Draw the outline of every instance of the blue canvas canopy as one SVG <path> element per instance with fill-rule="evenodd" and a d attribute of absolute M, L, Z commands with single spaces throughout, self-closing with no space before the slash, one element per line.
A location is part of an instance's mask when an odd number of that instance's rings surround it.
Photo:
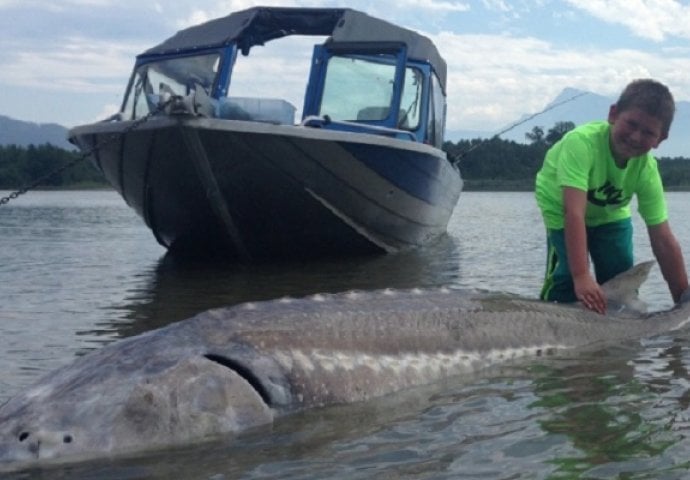
<path fill-rule="evenodd" d="M 300 8 L 278 7 L 255 7 L 182 30 L 160 44 L 144 52 L 139 56 L 159 55 L 217 47 L 223 47 L 236 42 L 241 51 L 246 55 L 254 45 L 262 45 L 271 40 L 291 35 L 331 36 L 328 41 L 335 43 L 348 42 L 400 42 L 407 46 L 408 58 L 429 62 L 436 73 L 444 90 L 446 82 L 446 64 L 431 40 L 411 30 L 405 29 L 355 10 L 346 8 Z"/>

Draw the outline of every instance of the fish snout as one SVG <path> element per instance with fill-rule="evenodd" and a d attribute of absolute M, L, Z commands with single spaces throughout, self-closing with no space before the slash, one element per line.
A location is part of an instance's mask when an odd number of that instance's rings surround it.
<path fill-rule="evenodd" d="M 44 430 L 40 430 L 21 429 L 15 437 L 0 447 L 0 462 L 7 462 L 54 458 L 62 455 L 74 442 L 74 438 L 72 434 L 64 432 L 57 432 Z"/>

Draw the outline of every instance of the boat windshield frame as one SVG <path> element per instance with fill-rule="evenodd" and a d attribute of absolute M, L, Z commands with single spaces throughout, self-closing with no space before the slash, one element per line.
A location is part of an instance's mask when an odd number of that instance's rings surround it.
<path fill-rule="evenodd" d="M 175 54 L 142 56 L 138 58 L 130 78 L 120 110 L 121 117 L 126 120 L 134 120 L 142 117 L 155 110 L 162 93 L 168 93 L 172 95 L 186 96 L 199 89 L 203 90 L 207 96 L 216 98 L 227 90 L 227 79 L 232 63 L 232 59 L 236 52 L 236 48 L 222 49 L 214 48 L 200 51 L 184 52 Z M 231 60 L 226 60 L 229 55 Z"/>
<path fill-rule="evenodd" d="M 330 51 L 326 54 L 322 83 L 318 91 L 312 94 L 319 97 L 314 99 L 315 111 L 307 110 L 305 115 L 327 116 L 336 121 L 356 121 L 364 123 L 380 124 L 389 123 L 401 129 L 403 124 L 407 124 L 406 129 L 415 129 L 419 122 L 418 100 L 412 107 L 418 106 L 414 113 L 415 122 L 410 126 L 407 121 L 407 110 L 401 110 L 396 114 L 394 108 L 404 93 L 406 83 L 400 81 L 399 52 L 388 52 L 364 53 L 358 50 L 350 51 Z M 423 85 L 422 73 L 416 67 L 405 65 L 403 69 L 403 78 L 407 79 L 411 75 L 420 89 Z M 403 93 L 397 94 L 401 88 Z"/>
<path fill-rule="evenodd" d="M 445 91 L 443 79 L 436 69 L 446 64 L 423 59 L 410 58 L 411 51 L 406 39 L 387 41 L 337 41 L 333 35 L 323 43 L 314 45 L 307 87 L 303 94 L 302 124 L 330 129 L 381 134 L 440 146 L 445 128 Z M 237 115 L 246 113 L 242 108 L 228 109 L 222 101 L 228 98 L 232 74 L 239 52 L 249 56 L 249 52 L 237 41 L 211 47 L 176 50 L 167 49 L 151 50 L 138 56 L 120 110 L 120 120 L 135 120 L 157 110 L 162 94 L 185 96 L 201 91 L 209 101 L 208 114 L 226 119 L 259 119 L 254 115 Z M 277 120 L 272 117 L 266 121 L 292 124 L 283 120 Z"/>
<path fill-rule="evenodd" d="M 304 117 L 315 116 L 327 116 L 338 121 L 358 121 L 392 127 L 397 127 L 398 111 L 407 62 L 407 50 L 405 44 L 397 42 L 375 43 L 369 42 L 327 43 L 315 46 L 308 88 L 305 96 L 303 112 Z M 331 96 L 334 73 L 333 67 L 338 68 L 341 75 L 335 80 L 341 82 L 349 81 L 350 91 L 339 93 L 340 102 L 334 102 Z M 366 98 L 372 98 L 372 91 L 379 91 L 388 98 L 366 103 Z M 338 108 L 333 106 L 337 103 L 343 103 L 343 98 L 351 104 L 346 107 Z M 341 60 L 352 65 L 339 67 Z M 352 75 L 349 79 L 341 74 Z M 386 76 L 381 75 L 387 70 Z M 349 88 L 346 83 L 343 88 Z"/>

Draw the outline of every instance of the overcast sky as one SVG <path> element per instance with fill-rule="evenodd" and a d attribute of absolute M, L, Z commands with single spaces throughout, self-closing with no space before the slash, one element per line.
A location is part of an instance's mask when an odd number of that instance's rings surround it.
<path fill-rule="evenodd" d="M 539 111 L 567 86 L 616 97 L 625 84 L 634 78 L 653 77 L 669 85 L 677 100 L 690 100 L 690 2 L 669 0 L 429 0 L 280 0 L 158 0 L 0 0 L 0 115 L 40 123 L 55 122 L 68 127 L 101 119 L 118 109 L 136 55 L 174 34 L 177 30 L 256 5 L 307 6 L 348 6 L 420 32 L 432 38 L 448 63 L 448 129 L 496 131 L 526 113 Z M 276 83 L 281 81 L 280 71 L 275 74 Z"/>

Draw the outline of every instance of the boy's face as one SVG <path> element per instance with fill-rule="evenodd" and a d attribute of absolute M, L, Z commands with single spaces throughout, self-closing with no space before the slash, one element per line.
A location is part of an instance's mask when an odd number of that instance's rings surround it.
<path fill-rule="evenodd" d="M 611 134 L 610 143 L 615 159 L 626 161 L 630 158 L 644 154 L 657 147 L 666 137 L 663 131 L 663 123 L 659 118 L 650 115 L 638 108 L 632 108 L 618 112 L 616 106 L 612 105 L 609 112 L 608 120 L 611 125 Z"/>

